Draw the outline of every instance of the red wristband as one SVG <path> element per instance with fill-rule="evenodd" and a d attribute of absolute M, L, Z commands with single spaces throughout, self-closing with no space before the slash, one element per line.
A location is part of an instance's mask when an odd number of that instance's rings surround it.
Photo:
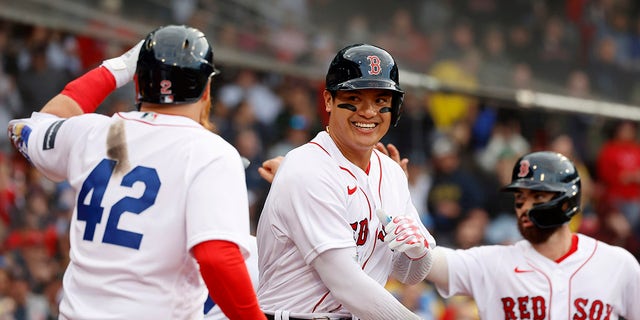
<path fill-rule="evenodd" d="M 86 113 L 93 113 L 107 96 L 116 89 L 116 82 L 114 77 L 109 70 L 101 66 L 99 66 L 67 84 L 61 93 L 69 97 L 78 103 L 82 110 Z"/>

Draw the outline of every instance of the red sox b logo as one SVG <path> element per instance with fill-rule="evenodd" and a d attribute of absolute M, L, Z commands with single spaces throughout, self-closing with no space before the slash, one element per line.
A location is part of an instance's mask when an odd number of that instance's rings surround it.
<path fill-rule="evenodd" d="M 356 245 L 361 246 L 365 244 L 367 240 L 369 232 L 368 219 L 365 219 L 358 222 L 354 222 L 350 224 L 355 234 L 356 232 L 358 236 L 355 236 Z"/>
<path fill-rule="evenodd" d="M 381 61 L 379 57 L 374 55 L 370 55 L 372 56 L 367 56 L 367 58 L 369 62 L 370 67 L 369 72 L 368 70 L 369 75 L 378 75 L 380 74 L 382 70 L 381 65 Z"/>

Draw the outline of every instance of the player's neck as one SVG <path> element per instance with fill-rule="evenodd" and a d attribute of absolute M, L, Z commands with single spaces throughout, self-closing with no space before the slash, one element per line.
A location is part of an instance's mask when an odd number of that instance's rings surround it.
<path fill-rule="evenodd" d="M 143 104 L 140 110 L 143 111 L 154 112 L 162 114 L 187 117 L 197 122 L 199 122 L 202 109 L 198 103 L 185 104 L 173 105 L 167 105 L 151 104 L 143 103 Z"/>
<path fill-rule="evenodd" d="M 551 260 L 555 261 L 562 257 L 566 255 L 571 248 L 572 242 L 572 233 L 567 224 L 560 228 L 553 234 L 552 234 L 548 240 L 542 243 L 538 244 L 532 244 L 535 250 L 544 256 Z"/>

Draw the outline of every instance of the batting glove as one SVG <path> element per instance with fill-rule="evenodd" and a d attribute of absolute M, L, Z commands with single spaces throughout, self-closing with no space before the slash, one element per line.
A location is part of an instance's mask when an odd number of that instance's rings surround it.
<path fill-rule="evenodd" d="M 144 40 L 140 40 L 136 45 L 119 57 L 113 58 L 103 61 L 102 66 L 109 70 L 116 80 L 116 86 L 118 89 L 132 80 L 136 70 L 137 62 L 140 50 Z"/>
<path fill-rule="evenodd" d="M 386 235 L 384 240 L 392 250 L 403 252 L 410 258 L 414 260 L 420 259 L 426 256 L 429 250 L 429 245 L 427 241 L 427 237 L 423 234 L 419 225 L 413 218 L 405 216 L 392 217 L 385 214 L 383 210 L 377 210 L 378 217 L 383 224 Z"/>
<path fill-rule="evenodd" d="M 7 133 L 10 139 L 15 148 L 28 160 L 30 161 L 28 154 L 28 144 L 29 136 L 31 132 L 31 128 L 25 122 L 20 119 L 16 120 L 9 121 Z"/>

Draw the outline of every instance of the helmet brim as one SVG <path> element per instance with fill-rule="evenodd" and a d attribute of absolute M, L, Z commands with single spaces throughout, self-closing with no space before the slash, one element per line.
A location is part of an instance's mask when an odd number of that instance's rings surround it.
<path fill-rule="evenodd" d="M 351 90 L 372 89 L 384 89 L 394 91 L 400 93 L 405 93 L 395 82 L 390 80 L 370 78 L 371 79 L 363 78 L 359 79 L 354 79 L 343 82 L 335 86 L 335 90 L 342 90 L 347 91 Z"/>
<path fill-rule="evenodd" d="M 530 180 L 517 180 L 508 185 L 504 186 L 500 190 L 504 192 L 514 192 L 520 189 L 527 189 L 536 191 L 555 192 L 564 192 L 565 188 L 562 186 L 557 186 L 553 184 Z"/>

